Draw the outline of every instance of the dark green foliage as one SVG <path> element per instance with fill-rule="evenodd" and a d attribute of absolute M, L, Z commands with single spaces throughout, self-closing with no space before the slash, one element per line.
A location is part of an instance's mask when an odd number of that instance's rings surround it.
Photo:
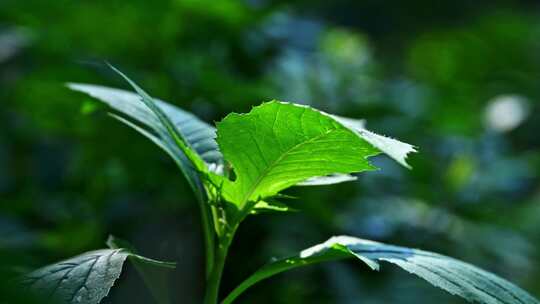
<path fill-rule="evenodd" d="M 223 304 L 230 303 L 246 289 L 258 282 L 276 274 L 295 268 L 323 262 L 348 258 L 357 258 L 368 265 L 373 270 L 379 270 L 379 261 L 385 261 L 396 265 L 410 273 L 419 276 L 433 285 L 453 294 L 464 298 L 471 302 L 507 304 L 512 303 L 527 303 L 534 304 L 539 302 L 527 293 L 516 286 L 490 273 L 471 265 L 439 254 L 420 250 L 389 245 L 347 236 L 334 237 L 323 243 L 304 250 L 297 255 L 273 261 L 259 270 L 247 279 L 224 300 Z"/>

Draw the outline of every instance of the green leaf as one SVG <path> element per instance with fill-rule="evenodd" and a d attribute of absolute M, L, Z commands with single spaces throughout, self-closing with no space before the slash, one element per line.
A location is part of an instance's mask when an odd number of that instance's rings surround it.
<path fill-rule="evenodd" d="M 175 267 L 174 263 L 158 261 L 138 255 L 124 248 L 114 248 L 110 249 L 104 249 L 88 252 L 36 270 L 22 277 L 21 281 L 22 285 L 26 286 L 40 295 L 51 301 L 56 301 L 62 304 L 97 304 L 106 296 L 116 280 L 121 274 L 124 262 L 128 257 L 137 263 L 144 263 L 150 265 L 163 267 L 171 269 Z"/>
<path fill-rule="evenodd" d="M 159 100 L 152 98 L 122 73 L 115 69 L 139 94 L 117 89 L 94 85 L 69 83 L 68 87 L 73 90 L 85 93 L 103 102 L 124 115 L 143 125 L 142 127 L 129 120 L 113 115 L 117 119 L 131 127 L 148 138 L 169 154 L 178 165 L 195 193 L 200 207 L 207 251 L 207 258 L 208 272 L 211 268 L 213 259 L 214 237 L 210 211 L 206 203 L 206 194 L 200 172 L 207 172 L 214 175 L 221 174 L 223 169 L 223 159 L 215 140 L 215 129 L 202 121 L 192 114 Z"/>
<path fill-rule="evenodd" d="M 384 244 L 347 236 L 334 237 L 323 243 L 307 249 L 294 256 L 273 261 L 260 269 L 242 283 L 234 290 L 229 295 L 221 304 L 229 304 L 248 288 L 260 281 L 279 273 L 299 267 L 321 262 L 350 258 L 356 258 L 365 263 L 373 270 L 379 270 L 379 262 L 384 261 L 394 264 L 405 270 L 450 293 L 461 297 L 471 302 L 490 304 L 538 304 L 539 302 L 524 290 L 493 274 L 474 266 L 458 260 L 435 253 L 414 249 Z"/>
<path fill-rule="evenodd" d="M 177 130 L 184 136 L 186 140 L 197 152 L 207 164 L 220 165 L 222 162 L 222 156 L 215 141 L 215 128 L 204 122 L 194 115 L 175 106 L 158 99 L 153 99 L 155 103 L 171 121 Z M 101 101 L 125 115 L 145 125 L 154 131 L 159 133 L 165 130 L 157 117 L 145 104 L 141 102 L 141 97 L 134 93 L 124 90 L 89 84 L 69 83 L 68 87 L 73 90 L 85 93 Z M 172 141 L 171 137 L 167 135 L 167 140 Z"/>
<path fill-rule="evenodd" d="M 158 120 L 163 129 L 158 129 L 157 132 L 163 138 L 170 138 L 175 145 L 179 148 L 189 160 L 191 165 L 197 170 L 201 172 L 206 172 L 207 168 L 204 162 L 198 153 L 193 148 L 182 133 L 178 130 L 172 121 L 151 96 L 150 96 L 133 81 L 120 71 L 113 66 L 109 65 L 114 71 L 127 81 L 140 97 L 140 101 L 151 111 Z"/>
<path fill-rule="evenodd" d="M 88 252 L 55 264 L 43 267 L 27 275 L 23 278 L 22 283 L 48 299 L 58 301 L 58 303 L 97 304 L 106 296 L 113 285 L 116 279 L 120 276 L 125 259 L 129 256 L 129 252 L 121 249 L 105 249 Z"/>
<path fill-rule="evenodd" d="M 152 133 L 128 120 L 116 115 L 112 116 L 120 121 L 136 130 L 148 138 L 169 154 L 177 164 L 182 171 L 190 185 L 198 196 L 203 195 L 203 189 L 198 172 L 189 159 L 177 145 L 153 111 L 142 102 L 139 95 L 126 91 L 94 85 L 70 83 L 68 87 L 73 90 L 85 93 L 105 103 L 114 109 L 143 124 L 150 129 Z M 178 127 L 192 126 L 195 128 L 197 118 L 189 119 L 190 114 L 180 110 L 178 111 L 163 111 L 176 118 Z M 159 105 L 164 109 L 168 109 L 161 104 Z M 181 126 L 179 122 L 185 122 Z M 171 109 L 177 110 L 175 107 Z"/>
<path fill-rule="evenodd" d="M 243 209 L 249 201 L 253 204 L 262 199 L 273 196 L 282 190 L 313 177 L 339 173 L 344 174 L 375 169 L 367 161 L 367 157 L 377 154 L 379 150 L 330 116 L 312 108 L 283 102 L 272 101 L 253 108 L 249 114 L 230 114 L 217 124 L 217 140 L 224 157 L 233 167 L 236 180 L 224 180 L 222 189 L 225 199 Z"/>
<path fill-rule="evenodd" d="M 155 113 L 141 101 L 140 95 L 123 90 L 96 85 L 86 84 L 69 83 L 68 87 L 73 90 L 85 93 L 105 103 L 117 111 L 142 124 L 153 132 L 153 134 L 146 129 L 141 127 L 126 119 L 122 119 L 122 122 L 127 123 L 132 127 L 136 127 L 137 131 L 146 131 L 145 136 L 151 135 L 155 138 L 151 140 L 157 144 L 171 155 L 176 162 L 184 169 L 188 179 L 192 181 L 196 176 L 193 166 L 191 165 L 183 152 L 178 148 L 172 135 L 170 135 Z M 152 99 L 171 122 L 176 130 L 197 153 L 207 165 L 210 171 L 216 172 L 220 172 L 222 169 L 223 158 L 215 141 L 215 129 L 192 114 L 165 102 L 157 99 Z"/>
<path fill-rule="evenodd" d="M 136 90 L 138 94 L 116 89 L 96 85 L 71 83 L 67 86 L 73 90 L 85 93 L 105 103 L 114 109 L 145 126 L 144 128 L 131 121 L 116 115 L 112 116 L 131 127 L 148 138 L 171 156 L 181 170 L 195 194 L 201 210 L 201 219 L 205 236 L 207 266 L 207 273 L 213 267 L 214 229 L 212 225 L 210 208 L 206 205 L 206 194 L 204 183 L 201 179 L 201 172 L 212 174 L 222 174 L 223 162 L 222 156 L 215 141 L 215 129 L 202 121 L 192 114 L 162 101 L 152 98 L 132 81 L 119 71 L 113 68 L 118 73 Z"/>

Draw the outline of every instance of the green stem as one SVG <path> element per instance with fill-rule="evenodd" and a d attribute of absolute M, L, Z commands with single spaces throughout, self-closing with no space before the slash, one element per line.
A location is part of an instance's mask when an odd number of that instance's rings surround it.
<path fill-rule="evenodd" d="M 213 228 L 213 224 L 211 220 L 212 216 L 209 206 L 206 203 L 202 198 L 198 198 L 201 211 L 201 220 L 202 224 L 205 243 L 206 267 L 206 277 L 208 278 L 212 271 L 214 265 L 215 255 L 215 232 Z"/>
<path fill-rule="evenodd" d="M 229 248 L 233 240 L 236 228 L 234 229 L 224 235 L 219 241 L 218 247 L 215 256 L 214 265 L 210 274 L 207 280 L 206 294 L 205 295 L 204 304 L 218 304 L 220 283 L 224 268 Z"/>
<path fill-rule="evenodd" d="M 330 252 L 325 255 L 319 256 L 315 256 L 307 258 L 303 258 L 298 255 L 296 255 L 272 261 L 262 267 L 236 287 L 229 295 L 222 300 L 221 304 L 230 304 L 246 290 L 257 283 L 280 273 L 297 268 L 319 263 L 349 258 L 353 256 L 347 251 L 335 250 L 337 251 Z"/>

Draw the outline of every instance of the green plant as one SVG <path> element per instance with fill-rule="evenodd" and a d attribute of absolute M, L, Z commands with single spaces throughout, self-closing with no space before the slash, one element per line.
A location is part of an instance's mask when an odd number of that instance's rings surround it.
<path fill-rule="evenodd" d="M 193 191 L 200 207 L 206 248 L 206 287 L 205 304 L 217 304 L 219 300 L 219 286 L 229 248 L 238 227 L 247 216 L 265 211 L 285 212 L 290 209 L 282 201 L 282 190 L 298 185 L 327 185 L 356 179 L 350 174 L 376 169 L 367 161 L 368 157 L 384 153 L 408 168 L 405 159 L 408 153 L 416 151 L 413 146 L 366 130 L 361 121 L 327 114 L 310 107 L 275 101 L 268 102 L 254 108 L 247 114 L 232 113 L 219 122 L 216 130 L 193 115 L 166 103 L 152 98 L 123 74 L 116 70 L 135 90 L 136 94 L 121 90 L 86 84 L 68 84 L 71 89 L 85 93 L 107 104 L 125 117 L 111 115 L 141 133 L 169 154 L 182 171 Z M 348 258 L 356 258 L 375 270 L 379 270 L 379 260 L 392 263 L 442 289 L 471 301 L 482 303 L 540 303 L 525 291 L 494 275 L 471 265 L 436 253 L 384 244 L 348 236 L 337 236 L 291 256 L 271 261 L 249 277 L 218 303 L 230 304 L 247 289 L 258 282 L 276 274 L 302 266 Z M 111 239 L 107 243 L 110 248 L 91 252 L 40 269 L 24 277 L 23 282 L 50 297 L 58 299 L 60 303 L 99 303 L 106 295 L 121 272 L 124 261 L 129 257 L 145 278 L 147 266 L 174 267 L 171 263 L 157 261 L 142 257 L 122 241 Z M 168 297 L 154 292 L 158 303 L 170 303 Z M 145 279 L 152 292 L 159 288 L 151 279 Z"/>

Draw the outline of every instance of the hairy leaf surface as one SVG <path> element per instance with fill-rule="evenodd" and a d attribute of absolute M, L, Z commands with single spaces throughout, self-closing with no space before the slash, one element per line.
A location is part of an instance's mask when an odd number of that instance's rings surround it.
<path fill-rule="evenodd" d="M 347 258 L 357 258 L 368 265 L 372 270 L 379 270 L 379 262 L 384 261 L 394 264 L 412 274 L 416 275 L 437 287 L 472 302 L 491 304 L 538 304 L 539 302 L 524 290 L 493 274 L 467 263 L 445 256 L 436 253 L 420 250 L 384 244 L 347 236 L 334 237 L 323 243 L 307 249 L 294 256 L 273 261 L 260 269 L 241 284 L 224 300 L 222 304 L 230 303 L 249 287 L 258 282 L 276 274 L 298 267 L 316 263 Z"/>
<path fill-rule="evenodd" d="M 275 195 L 281 190 L 313 177 L 339 173 L 344 174 L 374 169 L 367 161 L 367 157 L 377 154 L 379 150 L 328 115 L 309 107 L 287 103 L 272 101 L 253 108 L 248 114 L 230 114 L 218 124 L 217 140 L 225 159 L 231 163 L 236 176 L 235 181 L 225 180 L 222 189 L 226 199 L 242 208 L 249 202 L 255 202 L 263 198 Z"/>

